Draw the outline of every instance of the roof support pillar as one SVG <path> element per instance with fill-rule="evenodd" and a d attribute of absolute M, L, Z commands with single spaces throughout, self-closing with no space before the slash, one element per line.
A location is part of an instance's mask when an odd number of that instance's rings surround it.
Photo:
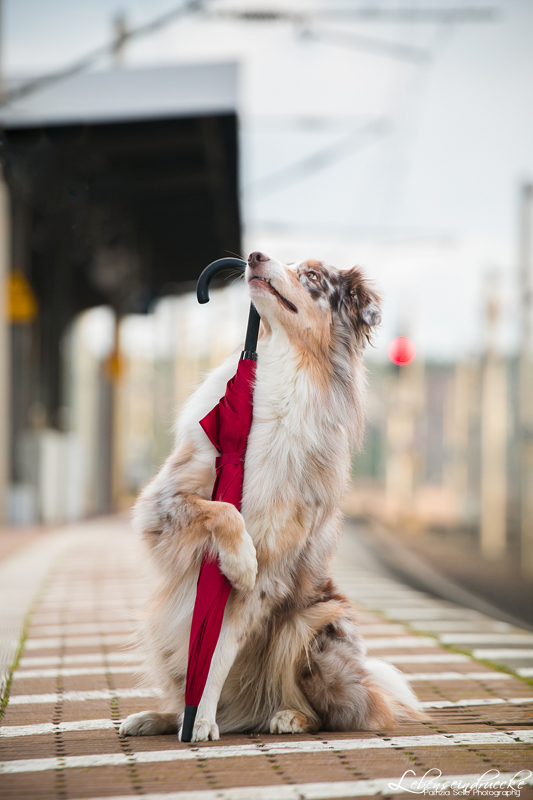
<path fill-rule="evenodd" d="M 3 170 L 0 165 L 0 522 L 5 522 L 7 518 L 8 489 L 10 478 L 10 379 L 11 375 L 10 362 L 10 323 L 8 317 L 7 294 L 10 266 L 11 222 L 9 191 L 3 175 Z"/>

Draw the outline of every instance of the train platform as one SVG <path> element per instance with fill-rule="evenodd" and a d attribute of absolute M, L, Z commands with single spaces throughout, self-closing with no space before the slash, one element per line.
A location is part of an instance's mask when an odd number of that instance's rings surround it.
<path fill-rule="evenodd" d="M 151 800 L 320 800 L 328 798 L 438 796 L 509 796 L 533 799 L 533 633 L 481 613 L 411 588 L 382 567 L 365 548 L 354 525 L 347 524 L 344 542 L 334 565 L 338 583 L 356 605 L 369 653 L 394 664 L 406 674 L 429 716 L 429 721 L 403 723 L 393 730 L 282 735 L 257 734 L 223 735 L 218 743 L 184 744 L 175 736 L 121 738 L 119 724 L 129 714 L 158 706 L 158 687 L 139 687 L 140 653 L 134 649 L 135 615 L 143 609 L 147 589 L 141 553 L 126 520 L 106 517 L 35 537 L 0 560 L 0 800 L 147 798 Z"/>

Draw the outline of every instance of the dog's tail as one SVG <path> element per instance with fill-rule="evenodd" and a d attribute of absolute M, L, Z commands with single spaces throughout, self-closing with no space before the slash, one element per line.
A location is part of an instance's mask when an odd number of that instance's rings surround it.
<path fill-rule="evenodd" d="M 426 721 L 430 718 L 424 712 L 420 702 L 412 690 L 403 674 L 393 665 L 376 658 L 368 658 L 365 663 L 365 667 L 371 677 L 371 681 L 391 696 L 392 708 L 389 709 L 397 720 L 413 719 L 422 721 Z"/>

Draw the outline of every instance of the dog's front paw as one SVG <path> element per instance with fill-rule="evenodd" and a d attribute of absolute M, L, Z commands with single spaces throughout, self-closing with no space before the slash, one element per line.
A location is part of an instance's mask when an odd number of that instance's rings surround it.
<path fill-rule="evenodd" d="M 214 535 L 219 556 L 221 571 L 236 589 L 242 591 L 250 591 L 254 588 L 257 574 L 257 558 L 254 544 L 246 529 L 244 519 L 235 506 L 229 503 L 218 501 L 212 501 L 209 506 L 210 513 L 204 524 L 207 529 Z"/>
<path fill-rule="evenodd" d="M 206 719 L 197 719 L 194 724 L 191 742 L 199 742 L 211 740 L 216 742 L 220 738 L 218 725 L 216 723 L 210 722 Z M 181 729 L 180 731 L 180 742 L 181 740 Z"/>
<path fill-rule="evenodd" d="M 177 732 L 177 714 L 166 714 L 150 711 L 146 711 L 129 715 L 121 724 L 119 730 L 119 735 L 126 736 L 161 735 L 175 733 Z"/>
<path fill-rule="evenodd" d="M 310 729 L 309 721 L 305 715 L 297 711 L 289 710 L 283 710 L 276 713 L 270 723 L 270 733 L 274 734 L 291 733 L 303 733 Z"/>
<path fill-rule="evenodd" d="M 234 543 L 234 547 L 230 548 L 224 548 L 220 547 L 219 551 L 221 571 L 228 579 L 234 588 L 241 591 L 251 591 L 255 585 L 258 568 L 256 550 L 253 542 L 248 532 L 243 528 L 240 535 L 240 541 Z"/>

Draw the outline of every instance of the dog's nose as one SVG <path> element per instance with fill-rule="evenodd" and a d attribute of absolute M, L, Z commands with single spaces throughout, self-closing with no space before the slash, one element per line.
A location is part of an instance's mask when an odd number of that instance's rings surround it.
<path fill-rule="evenodd" d="M 248 259 L 248 263 L 251 269 L 256 268 L 259 264 L 263 262 L 267 262 L 270 260 L 268 256 L 263 253 L 259 251 L 254 251 L 249 255 Z"/>

